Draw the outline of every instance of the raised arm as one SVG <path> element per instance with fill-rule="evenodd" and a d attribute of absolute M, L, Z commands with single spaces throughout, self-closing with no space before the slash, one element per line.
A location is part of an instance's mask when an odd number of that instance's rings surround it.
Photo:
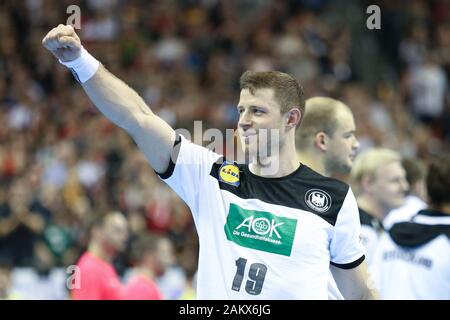
<path fill-rule="evenodd" d="M 176 132 L 163 120 L 152 112 L 140 96 L 126 84 L 108 71 L 91 56 L 82 46 L 79 38 L 72 27 L 61 25 L 51 30 L 44 38 L 42 42 L 45 47 L 64 64 L 73 69 L 90 99 L 103 114 L 114 123 L 128 132 L 137 144 L 148 160 L 153 169 L 158 172 L 164 172 L 168 167 Z"/>

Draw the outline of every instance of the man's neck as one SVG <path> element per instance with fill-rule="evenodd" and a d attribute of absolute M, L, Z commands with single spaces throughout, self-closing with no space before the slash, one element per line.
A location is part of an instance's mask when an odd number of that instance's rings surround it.
<path fill-rule="evenodd" d="M 357 200 L 358 206 L 362 209 L 366 211 L 372 216 L 376 218 L 380 221 L 382 221 L 386 217 L 390 210 L 386 210 L 369 196 L 365 195 L 361 195 L 356 198 L 358 199 Z"/>
<path fill-rule="evenodd" d="M 254 174 L 258 176 L 270 178 L 277 178 L 286 176 L 290 174 L 299 168 L 300 164 L 296 156 L 295 148 L 286 148 L 281 149 L 279 155 L 271 156 L 249 163 L 249 170 Z"/>
<path fill-rule="evenodd" d="M 445 214 L 450 215 L 450 204 L 443 204 L 445 205 L 436 206 L 430 205 L 429 207 L 430 209 L 438 211 Z"/>
<path fill-rule="evenodd" d="M 114 256 L 110 254 L 100 246 L 101 245 L 95 242 L 91 242 L 88 248 L 88 252 L 94 256 L 102 260 L 110 263 L 112 261 L 113 257 Z"/>
<path fill-rule="evenodd" d="M 299 161 L 303 164 L 309 167 L 315 171 L 325 176 L 329 176 L 328 175 L 325 169 L 322 158 L 316 154 L 306 151 L 299 151 L 298 154 Z"/>

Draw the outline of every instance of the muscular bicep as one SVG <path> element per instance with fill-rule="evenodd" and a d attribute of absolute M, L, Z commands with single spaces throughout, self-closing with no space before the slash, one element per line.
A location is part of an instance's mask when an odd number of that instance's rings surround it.
<path fill-rule="evenodd" d="M 153 114 L 151 115 L 142 115 L 142 116 L 137 123 L 136 127 L 130 130 L 130 134 L 155 171 L 160 173 L 165 172 L 169 165 L 172 154 L 176 133 L 163 119 Z M 175 158 L 172 162 L 176 162 Z"/>
<path fill-rule="evenodd" d="M 377 299 L 378 295 L 369 276 L 367 265 L 365 261 L 364 261 L 357 266 L 356 268 L 346 269 L 331 265 L 329 266 L 338 287 L 345 299 L 349 299 L 353 300 L 356 299 L 360 300 L 365 299 Z"/>
<path fill-rule="evenodd" d="M 138 94 L 138 93 L 112 74 L 101 65 L 94 76 L 83 84 L 83 88 L 91 100 L 102 113 L 111 121 L 126 131 L 130 134 L 146 157 L 153 169 L 158 172 L 162 172 L 168 167 L 170 156 L 175 138 L 175 131 L 162 119 L 153 113 L 151 109 Z"/>

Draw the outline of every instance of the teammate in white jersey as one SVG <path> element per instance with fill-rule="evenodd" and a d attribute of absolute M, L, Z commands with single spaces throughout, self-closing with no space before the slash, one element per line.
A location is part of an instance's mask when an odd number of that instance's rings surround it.
<path fill-rule="evenodd" d="M 297 131 L 296 137 L 296 141 L 298 156 L 301 162 L 323 175 L 336 178 L 344 181 L 350 173 L 353 163 L 354 158 L 359 147 L 359 143 L 355 135 L 356 128 L 353 114 L 349 107 L 340 101 L 325 97 L 314 97 L 306 100 L 305 107 L 305 114 L 302 124 Z M 344 299 L 337 287 L 333 277 L 330 274 L 330 281 L 328 286 L 329 296 L 329 300 L 340 300 Z M 332 265 L 331 270 L 336 269 Z"/>
<path fill-rule="evenodd" d="M 245 73 L 241 78 L 238 132 L 243 146 L 251 161 L 247 166 L 229 162 L 220 155 L 192 143 L 176 133 L 169 125 L 151 111 L 138 94 L 110 73 L 82 47 L 78 37 L 71 26 L 60 25 L 48 33 L 42 42 L 63 64 L 70 68 L 92 101 L 104 115 L 131 135 L 154 169 L 190 207 L 199 237 L 200 245 L 197 290 L 199 299 L 327 299 L 327 284 L 330 263 L 338 267 L 335 278 L 344 297 L 356 299 L 371 298 L 376 294 L 367 287 L 367 270 L 364 261 L 364 250 L 359 240 L 360 227 L 356 202 L 350 187 L 339 181 L 324 177 L 298 162 L 295 145 L 295 129 L 300 123 L 304 108 L 303 93 L 297 81 L 290 76 L 281 72 Z M 269 136 L 261 129 L 269 129 Z"/>
<path fill-rule="evenodd" d="M 429 196 L 429 206 L 425 209 L 418 211 L 411 221 L 396 223 L 381 239 L 375 252 L 372 270 L 382 299 L 450 299 L 450 198 L 448 194 L 450 187 L 450 156 L 436 158 L 430 165 L 427 180 L 427 188 Z"/>
<path fill-rule="evenodd" d="M 409 185 L 409 189 L 403 205 L 390 211 L 386 217 L 382 221 L 384 229 L 389 230 L 393 224 L 398 222 L 409 221 L 418 211 L 427 207 L 426 200 L 427 202 L 426 181 L 426 164 L 419 159 L 405 158 L 402 161 L 402 166 L 406 172 L 406 178 Z"/>
<path fill-rule="evenodd" d="M 392 150 L 383 148 L 373 148 L 359 154 L 355 160 L 351 173 L 351 180 L 356 191 L 357 200 L 360 210 L 360 216 L 362 228 L 362 237 L 363 243 L 366 249 L 366 255 L 369 266 L 370 265 L 374 250 L 380 237 L 384 231 L 382 224 L 383 220 L 390 211 L 403 205 L 405 201 L 405 197 L 409 187 L 406 178 L 406 173 L 401 164 L 401 158 L 400 154 Z"/>

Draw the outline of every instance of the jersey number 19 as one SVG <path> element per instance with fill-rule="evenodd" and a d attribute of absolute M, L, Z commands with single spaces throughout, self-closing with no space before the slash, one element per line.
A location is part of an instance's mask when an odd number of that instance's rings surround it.
<path fill-rule="evenodd" d="M 267 270 L 267 268 L 264 264 L 258 263 L 252 263 L 250 267 L 248 274 L 249 280 L 246 281 L 245 289 L 247 293 L 253 295 L 257 295 L 261 293 Z M 236 291 L 240 291 L 242 283 L 247 262 L 248 259 L 240 258 L 235 261 L 237 269 L 232 285 L 232 290 Z"/>

